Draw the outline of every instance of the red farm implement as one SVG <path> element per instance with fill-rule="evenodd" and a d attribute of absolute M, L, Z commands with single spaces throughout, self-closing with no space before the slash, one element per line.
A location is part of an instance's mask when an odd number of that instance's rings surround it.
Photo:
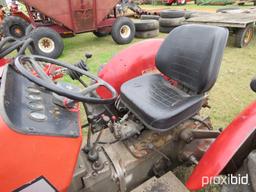
<path fill-rule="evenodd" d="M 17 38 L 22 38 L 27 33 L 31 33 L 31 35 L 34 40 L 34 48 L 36 52 L 42 55 L 52 57 L 58 57 L 63 50 L 63 43 L 60 36 L 73 36 L 76 34 L 87 32 L 92 32 L 99 37 L 105 36 L 111 33 L 114 41 L 119 44 L 125 44 L 129 43 L 134 39 L 135 29 L 133 22 L 128 17 L 119 17 L 116 11 L 116 6 L 119 2 L 119 0 L 109 0 L 105 1 L 95 0 L 48 0 L 44 1 L 36 0 L 22 0 L 21 2 L 25 5 L 28 15 L 17 9 L 11 9 L 11 16 L 6 17 L 3 23 L 5 36 L 13 36 Z M 32 25 L 27 28 L 30 22 Z"/>

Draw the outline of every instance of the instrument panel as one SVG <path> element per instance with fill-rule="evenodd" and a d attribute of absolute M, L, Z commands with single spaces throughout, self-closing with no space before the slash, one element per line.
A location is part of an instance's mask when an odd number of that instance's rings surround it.
<path fill-rule="evenodd" d="M 57 105 L 52 101 L 54 101 L 54 97 L 53 93 L 31 82 L 16 71 L 12 65 L 8 65 L 6 69 L 3 76 L 1 83 L 1 89 L 0 102 L 2 110 L 1 111 L 1 115 L 10 128 L 16 131 L 27 134 L 38 135 L 56 136 L 71 137 L 77 137 L 80 135 L 79 108 L 71 110 L 62 106 Z"/>

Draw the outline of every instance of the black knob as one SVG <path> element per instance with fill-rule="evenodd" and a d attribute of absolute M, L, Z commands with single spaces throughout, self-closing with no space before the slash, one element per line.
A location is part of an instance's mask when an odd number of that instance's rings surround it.
<path fill-rule="evenodd" d="M 256 77 L 254 77 L 251 82 L 250 86 L 253 91 L 256 92 Z"/>
<path fill-rule="evenodd" d="M 87 53 L 86 52 L 85 57 L 88 59 L 92 58 L 92 54 L 91 53 Z"/>

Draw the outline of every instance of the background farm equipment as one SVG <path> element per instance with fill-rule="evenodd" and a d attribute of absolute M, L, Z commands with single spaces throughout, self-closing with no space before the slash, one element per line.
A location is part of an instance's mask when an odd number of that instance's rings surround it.
<path fill-rule="evenodd" d="M 119 44 L 125 44 L 130 43 L 133 39 L 135 34 L 135 30 L 133 22 L 129 18 L 117 16 L 116 7 L 120 0 L 109 0 L 103 2 L 99 0 L 85 0 L 81 1 L 79 0 L 73 1 L 69 0 L 55 1 L 26 0 L 21 1 L 25 6 L 28 13 L 28 16 L 17 9 L 11 9 L 11 16 L 5 18 L 3 23 L 4 33 L 5 37 L 11 35 L 17 38 L 22 38 L 26 33 L 27 26 L 31 23 L 33 25 L 27 31 L 28 34 L 33 28 L 39 28 L 41 29 L 31 31 L 34 39 L 34 48 L 39 54 L 55 58 L 61 54 L 63 50 L 63 43 L 59 35 L 64 36 L 74 36 L 75 34 L 87 32 L 92 32 L 99 37 L 105 36 L 111 33 L 114 41 Z M 58 8 L 55 7 L 59 4 Z"/>

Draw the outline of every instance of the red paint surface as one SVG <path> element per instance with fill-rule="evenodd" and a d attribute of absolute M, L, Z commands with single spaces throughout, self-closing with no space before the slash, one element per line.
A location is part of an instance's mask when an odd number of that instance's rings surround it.
<path fill-rule="evenodd" d="M 108 15 L 113 11 L 115 7 L 119 2 L 119 0 L 81 0 L 61 0 L 61 4 L 59 0 L 21 0 L 26 6 L 32 23 L 36 22 L 31 13 L 30 7 L 34 7 L 41 13 L 50 18 L 51 18 L 59 23 L 59 28 L 56 28 L 58 32 L 64 31 L 69 32 L 71 31 L 75 33 L 79 33 L 97 30 L 99 28 L 109 26 L 109 27 L 113 25 L 113 18 L 109 18 Z M 59 5 L 57 10 L 56 5 Z M 63 28 L 62 31 L 60 28 Z M 36 24 L 33 25 L 37 26 Z"/>
<path fill-rule="evenodd" d="M 55 186 L 59 191 L 63 192 L 67 190 L 71 182 L 82 140 L 81 132 L 79 137 L 75 138 L 40 136 L 26 135 L 18 133 L 9 128 L 0 116 L 0 150 L 1 154 L 0 163 L 0 192 L 10 192 L 32 181 L 41 176 L 43 176 Z"/>
<path fill-rule="evenodd" d="M 211 178 L 211 177 L 219 175 L 238 150 L 242 145 L 256 129 L 256 101 L 249 106 L 236 118 L 233 121 L 222 133 L 210 147 L 201 160 L 193 172 L 186 184 L 187 188 L 191 190 L 198 190 L 204 187 L 202 181 L 203 177 Z"/>
<path fill-rule="evenodd" d="M 111 85 L 116 89 L 119 94 L 120 92 L 120 88 L 123 83 L 127 81 L 143 74 L 149 72 L 156 70 L 155 63 L 155 58 L 158 51 L 164 39 L 152 39 L 137 43 L 122 51 L 112 58 L 106 66 L 100 71 L 99 76 L 101 78 L 107 82 Z M 97 90 L 97 91 L 100 96 L 104 98 L 112 97 L 105 88 L 101 88 Z"/>

